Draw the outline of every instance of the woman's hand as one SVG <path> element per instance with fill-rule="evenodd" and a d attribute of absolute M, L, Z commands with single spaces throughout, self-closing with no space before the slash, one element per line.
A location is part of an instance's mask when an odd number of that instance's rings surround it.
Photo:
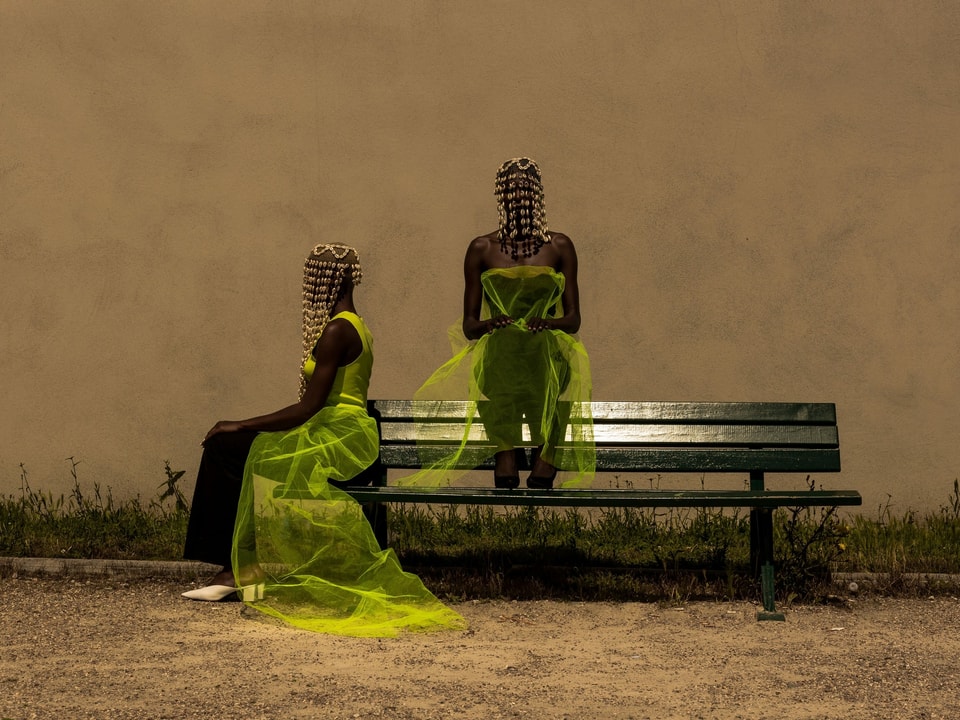
<path fill-rule="evenodd" d="M 207 432 L 201 444 L 204 445 L 210 437 L 220 433 L 229 432 L 235 432 L 241 430 L 241 423 L 238 421 L 219 421 Z"/>
<path fill-rule="evenodd" d="M 505 327 L 514 323 L 513 318 L 505 315 L 500 315 L 486 320 L 486 332 L 490 333 L 498 329 Z"/>
<path fill-rule="evenodd" d="M 530 332 L 537 333 L 546 330 L 551 330 L 556 329 L 552 321 L 546 318 L 533 318 L 526 322 L 526 327 Z"/>

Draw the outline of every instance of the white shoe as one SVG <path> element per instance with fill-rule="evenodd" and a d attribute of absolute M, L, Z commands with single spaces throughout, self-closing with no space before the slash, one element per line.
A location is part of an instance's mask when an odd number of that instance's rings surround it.
<path fill-rule="evenodd" d="M 245 586 L 239 588 L 225 585 L 211 585 L 182 593 L 181 596 L 187 599 L 211 602 L 217 602 L 232 599 L 231 595 L 239 595 L 239 599 L 245 602 L 251 602 L 262 599 L 264 587 L 263 583 Z"/>

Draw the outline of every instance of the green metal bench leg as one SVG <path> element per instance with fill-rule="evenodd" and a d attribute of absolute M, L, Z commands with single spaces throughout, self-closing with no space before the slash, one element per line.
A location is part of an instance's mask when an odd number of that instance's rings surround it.
<path fill-rule="evenodd" d="M 761 596 L 763 607 L 757 614 L 757 620 L 785 620 L 784 615 L 776 610 L 775 606 L 773 525 L 771 508 L 760 507 L 752 509 L 750 517 L 751 567 L 755 577 L 759 577 L 761 585 Z M 754 492 L 762 492 L 765 488 L 764 473 L 760 471 L 750 471 L 750 489 Z"/>
<path fill-rule="evenodd" d="M 364 512 L 373 530 L 375 538 L 381 549 L 386 549 L 389 543 L 388 528 L 388 506 L 383 503 L 369 503 L 364 505 Z M 371 484 L 376 487 L 386 487 L 388 481 L 387 468 L 382 465 L 379 456 L 377 460 L 367 471 L 371 476 Z M 380 415 L 377 411 L 376 416 L 379 432 Z"/>
<path fill-rule="evenodd" d="M 769 620 L 778 621 L 784 621 L 785 617 L 783 613 L 777 611 L 775 607 L 774 596 L 774 569 L 772 563 L 766 563 L 762 566 L 761 575 L 761 591 L 762 595 L 763 609 L 757 612 L 757 621 L 764 621 Z"/>
<path fill-rule="evenodd" d="M 761 596 L 763 608 L 757 614 L 757 620 L 772 620 L 781 621 L 785 620 L 784 614 L 776 610 L 775 601 L 774 567 L 773 562 L 773 533 L 772 510 L 768 508 L 755 508 L 751 514 L 752 561 L 755 574 L 759 575 L 761 586 Z"/>
<path fill-rule="evenodd" d="M 386 505 L 382 503 L 365 503 L 362 507 L 364 514 L 372 528 L 376 539 L 381 549 L 385 549 L 388 545 L 388 530 L 387 515 L 388 509 Z"/>

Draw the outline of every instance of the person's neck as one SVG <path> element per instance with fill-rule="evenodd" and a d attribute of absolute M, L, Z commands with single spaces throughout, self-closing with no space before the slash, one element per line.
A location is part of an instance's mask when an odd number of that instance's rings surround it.
<path fill-rule="evenodd" d="M 332 307 L 330 317 L 332 317 L 342 312 L 350 312 L 357 315 L 357 313 L 355 305 L 351 296 L 346 296 L 340 300 Z"/>

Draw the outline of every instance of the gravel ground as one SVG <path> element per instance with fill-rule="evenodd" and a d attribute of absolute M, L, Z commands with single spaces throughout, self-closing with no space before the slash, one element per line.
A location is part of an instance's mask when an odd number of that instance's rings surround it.
<path fill-rule="evenodd" d="M 0 622 L 4 648 L 0 665 L 0 718 L 416 718 L 750 718 L 950 718 L 960 718 L 960 600 L 861 599 L 838 606 L 787 607 L 787 622 L 755 622 L 755 607 L 748 603 L 695 603 L 676 608 L 641 603 L 469 602 L 457 606 L 471 624 L 468 631 L 407 635 L 394 639 L 356 639 L 313 634 L 284 626 L 236 603 L 203 604 L 181 600 L 182 581 L 112 578 L 87 580 L 7 577 L 3 582 Z"/>

